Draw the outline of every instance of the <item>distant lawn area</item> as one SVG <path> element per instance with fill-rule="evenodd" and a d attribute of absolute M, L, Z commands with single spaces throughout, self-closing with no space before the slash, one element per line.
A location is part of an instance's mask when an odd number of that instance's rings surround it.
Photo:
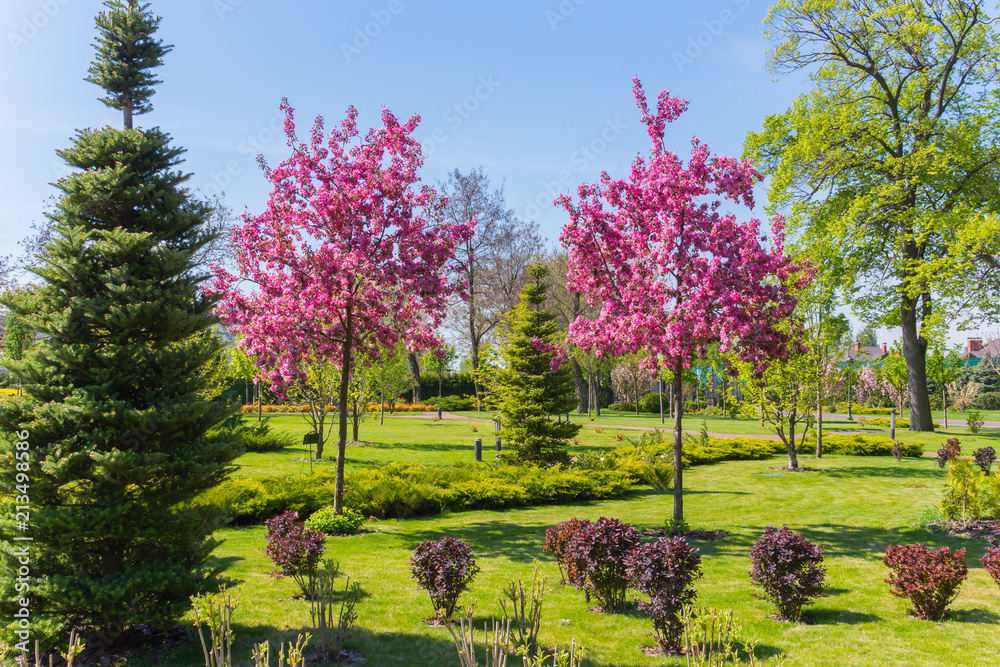
<path fill-rule="evenodd" d="M 463 412 L 455 414 L 476 419 L 435 421 L 429 418 L 386 417 L 384 426 L 367 416 L 359 431 L 360 439 L 374 444 L 348 447 L 346 462 L 347 468 L 380 466 L 393 461 L 440 465 L 474 462 L 474 439 L 483 438 L 483 461 L 492 461 L 494 456 L 494 426 L 485 413 Z M 614 425 L 645 428 L 673 428 L 671 419 L 662 426 L 656 416 L 604 412 L 600 418 L 591 423 L 585 415 L 571 415 L 571 419 L 584 425 L 579 435 L 579 444 L 570 446 L 572 455 L 621 447 L 642 436 L 642 430 L 616 429 Z M 249 453 L 238 459 L 236 477 L 250 477 L 275 474 L 301 474 L 310 470 L 308 461 L 293 462 L 308 457 L 308 447 L 299 444 L 276 453 Z M 979 447 L 992 446 L 1000 451 L 1000 429 L 983 429 L 974 437 L 966 426 L 950 422 L 950 428 L 926 434 L 897 430 L 897 440 L 920 443 L 926 452 L 936 452 L 948 438 L 958 437 L 966 454 Z M 773 431 L 762 429 L 757 421 L 691 414 L 684 417 L 684 430 L 698 433 L 704 420 L 709 433 L 730 434 L 738 436 L 774 436 Z M 269 417 L 274 428 L 290 433 L 298 444 L 311 427 L 300 414 L 280 414 Z M 888 438 L 888 431 L 881 428 L 861 428 L 852 420 L 824 420 L 824 433 L 861 432 Z M 332 424 L 333 439 L 327 443 L 324 457 L 334 457 L 336 453 L 336 425 Z M 814 452 L 815 435 L 807 435 L 807 451 Z M 314 462 L 312 466 L 332 466 L 333 462 Z"/>

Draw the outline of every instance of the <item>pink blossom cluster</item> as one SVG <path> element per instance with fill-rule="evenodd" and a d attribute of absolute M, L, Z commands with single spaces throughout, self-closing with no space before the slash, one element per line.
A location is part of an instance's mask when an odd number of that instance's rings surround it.
<path fill-rule="evenodd" d="M 339 126 L 326 134 L 323 118 L 317 116 L 307 144 L 298 142 L 293 108 L 283 99 L 284 125 L 292 155 L 272 170 L 262 157 L 258 159 L 273 188 L 265 210 L 256 216 L 247 212 L 232 236 L 237 258 L 235 274 L 216 266 L 212 291 L 223 295 L 217 313 L 242 338 L 241 347 L 255 359 L 279 394 L 303 378 L 303 362 L 325 359 L 339 364 L 361 353 L 378 359 L 379 349 L 393 349 L 401 337 L 410 350 L 434 348 L 438 343 L 434 333 L 457 286 L 448 282 L 447 272 L 457 244 L 470 238 L 475 222 L 453 225 L 438 221 L 443 201 L 428 185 L 418 189 L 417 171 L 423 162 L 420 143 L 411 137 L 420 119 L 415 115 L 402 125 L 387 108 L 382 111 L 382 127 L 372 128 L 361 141 L 353 105 Z"/>
<path fill-rule="evenodd" d="M 857 383 L 854 387 L 854 401 L 875 407 L 879 406 L 887 400 L 901 411 L 908 403 L 908 394 L 907 387 L 903 386 L 901 394 L 899 388 L 892 385 L 873 367 L 865 366 L 858 374 Z"/>
<path fill-rule="evenodd" d="M 600 312 L 595 319 L 578 318 L 570 327 L 570 343 L 606 354 L 620 355 L 649 350 L 644 366 L 651 371 L 659 362 L 670 368 L 688 367 L 694 355 L 704 356 L 706 346 L 719 342 L 723 351 L 734 349 L 760 373 L 772 358 L 784 358 L 796 347 L 783 324 L 798 304 L 792 290 L 809 283 L 810 268 L 795 263 L 784 251 L 783 220 L 774 218 L 767 234 L 756 217 L 740 224 L 734 214 L 722 213 L 722 200 L 753 207 L 753 185 L 763 178 L 748 161 L 711 155 L 708 146 L 694 139 L 688 164 L 663 147 L 664 127 L 683 113 L 687 103 L 661 92 L 655 114 L 650 113 L 641 84 L 633 78 L 635 98 L 653 145 L 648 160 L 637 155 L 628 179 L 616 179 L 603 172 L 599 183 L 580 185 L 577 203 L 564 194 L 556 200 L 572 218 L 559 237 L 569 254 L 568 288 L 588 295 Z"/>
<path fill-rule="evenodd" d="M 536 350 L 544 354 L 552 354 L 550 361 L 550 369 L 552 373 L 557 373 L 563 364 L 567 363 L 568 359 L 565 351 L 562 346 L 558 345 L 546 340 L 537 337 L 533 337 L 531 343 Z"/>

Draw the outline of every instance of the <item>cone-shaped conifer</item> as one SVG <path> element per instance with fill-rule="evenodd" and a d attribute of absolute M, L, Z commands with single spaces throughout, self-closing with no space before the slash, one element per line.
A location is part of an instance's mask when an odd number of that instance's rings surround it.
<path fill-rule="evenodd" d="M 4 614 L 8 624 L 21 597 L 30 598 L 31 640 L 59 627 L 89 625 L 101 628 L 103 641 L 113 642 L 127 625 L 176 619 L 192 594 L 215 587 L 218 571 L 210 556 L 221 517 L 209 510 L 189 507 L 193 497 L 224 479 L 240 449 L 230 437 L 207 433 L 233 411 L 231 406 L 201 398 L 206 382 L 202 369 L 220 349 L 211 335 L 213 299 L 204 298 L 192 256 L 211 239 L 202 229 L 212 210 L 183 187 L 189 176 L 177 171 L 183 149 L 170 146 L 170 137 L 158 129 L 131 129 L 130 114 L 150 111 L 154 68 L 168 49 L 153 38 L 159 19 L 135 2 L 109 2 L 98 18 L 97 56 L 89 78 L 106 89 L 105 103 L 125 112 L 125 129 L 78 130 L 71 147 L 58 153 L 75 172 L 56 183 L 61 197 L 53 214 L 53 238 L 44 264 L 34 272 L 41 278 L 40 288 L 6 299 L 11 311 L 24 319 L 38 340 L 10 370 L 24 383 L 25 397 L 0 401 L 0 446 L 7 470 L 0 471 L 0 495 L 9 501 L 0 515 Z M 21 548 L 29 553 L 28 589 L 15 590 Z M 15 516 L 14 504 L 30 506 L 30 515 Z"/>
<path fill-rule="evenodd" d="M 536 264 L 528 270 L 534 282 L 527 285 L 521 295 L 522 302 L 515 312 L 511 333 L 502 350 L 505 367 L 498 372 L 498 392 L 501 399 L 502 434 L 508 446 L 507 460 L 524 463 L 545 464 L 568 461 L 567 442 L 576 435 L 581 427 L 556 417 L 568 413 L 577 403 L 570 367 L 559 358 L 560 353 L 556 344 L 558 331 L 552 314 L 542 308 L 546 298 L 546 286 L 543 280 L 549 273 L 544 266 Z"/>

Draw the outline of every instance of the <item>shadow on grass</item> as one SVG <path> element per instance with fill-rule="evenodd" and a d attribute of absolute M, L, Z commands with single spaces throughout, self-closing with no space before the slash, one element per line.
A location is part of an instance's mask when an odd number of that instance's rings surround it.
<path fill-rule="evenodd" d="M 1000 619 L 1000 617 L 993 611 L 977 608 L 971 609 L 953 610 L 948 612 L 947 619 L 956 622 L 966 623 L 995 625 Z"/>
<path fill-rule="evenodd" d="M 476 555 L 488 558 L 502 556 L 516 562 L 530 563 L 536 560 L 543 560 L 550 557 L 541 550 L 544 543 L 545 527 L 534 526 L 530 527 L 502 520 L 478 521 L 458 526 L 450 526 L 444 529 L 409 532 L 406 537 L 415 543 L 427 540 L 436 540 L 446 535 L 464 540 L 471 546 Z"/>
<path fill-rule="evenodd" d="M 812 609 L 807 611 L 805 615 L 811 619 L 818 625 L 859 625 L 867 623 L 876 623 L 885 620 L 877 615 L 847 610 L 827 609 Z"/>
<path fill-rule="evenodd" d="M 906 459 L 899 463 L 894 462 L 884 465 L 849 467 L 837 467 L 823 468 L 821 473 L 826 476 L 840 478 L 879 478 L 912 479 L 940 481 L 944 482 L 944 473 L 936 468 L 918 467 L 914 465 L 907 465 L 912 461 Z"/>
<path fill-rule="evenodd" d="M 985 542 L 953 537 L 938 533 L 933 533 L 920 526 L 911 526 L 886 529 L 851 526 L 836 524 L 818 524 L 794 529 L 799 533 L 822 546 L 826 555 L 849 556 L 880 560 L 888 546 L 898 544 L 908 544 L 921 543 L 935 549 L 944 546 L 954 549 L 964 547 L 968 549 L 966 562 L 971 565 L 979 565 L 978 559 L 985 546 Z"/>

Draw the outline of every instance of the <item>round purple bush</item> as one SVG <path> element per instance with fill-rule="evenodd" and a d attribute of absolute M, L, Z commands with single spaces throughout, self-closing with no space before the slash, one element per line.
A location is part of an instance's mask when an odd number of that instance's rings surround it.
<path fill-rule="evenodd" d="M 699 550 L 691 547 L 684 536 L 661 538 L 654 542 L 637 547 L 625 558 L 626 570 L 631 586 L 635 589 L 650 596 L 650 602 L 638 601 L 638 608 L 650 616 L 653 622 L 655 638 L 664 654 L 680 654 L 682 650 L 683 628 L 681 613 L 683 608 L 693 603 L 696 593 L 692 587 L 694 582 L 703 576 Z"/>
<path fill-rule="evenodd" d="M 894 596 L 908 598 L 913 606 L 913 613 L 918 619 L 937 621 L 942 619 L 950 602 L 954 600 L 962 583 L 967 578 L 967 567 L 964 561 L 966 549 L 962 548 L 952 552 L 947 546 L 933 551 L 920 543 L 912 545 L 891 545 L 886 551 L 882 562 L 894 572 L 885 581 L 892 586 L 891 592 Z"/>
<path fill-rule="evenodd" d="M 307 599 L 311 596 L 311 580 L 313 575 L 325 549 L 326 534 L 311 530 L 298 520 L 299 516 L 295 510 L 289 510 L 265 522 L 267 529 L 265 537 L 267 545 L 264 553 L 277 565 L 281 568 L 280 572 L 271 572 L 272 576 L 280 577 L 289 576 L 299 585 Z"/>
<path fill-rule="evenodd" d="M 994 448 L 989 446 L 975 450 L 973 454 L 976 465 L 986 474 L 990 474 L 992 464 L 996 461 L 996 452 Z"/>
<path fill-rule="evenodd" d="M 555 528 L 546 529 L 543 551 L 550 553 L 556 557 L 563 583 L 568 583 L 579 588 L 584 585 L 583 577 L 576 565 L 567 555 L 567 549 L 574 535 L 586 526 L 591 525 L 589 520 L 573 518 L 567 521 L 557 524 Z"/>
<path fill-rule="evenodd" d="M 437 541 L 425 541 L 416 546 L 410 559 L 412 576 L 417 580 L 419 586 L 428 591 L 436 616 L 450 619 L 460 596 L 480 570 L 476 564 L 471 547 L 462 540 L 446 536 Z"/>
<path fill-rule="evenodd" d="M 961 448 L 960 441 L 956 438 L 949 438 L 946 442 L 945 446 L 938 450 L 937 455 L 937 462 L 940 468 L 944 468 L 948 462 L 961 456 Z"/>
<path fill-rule="evenodd" d="M 822 547 L 784 527 L 780 531 L 769 525 L 763 535 L 753 546 L 750 553 L 752 567 L 750 572 L 752 584 L 761 588 L 763 593 L 753 595 L 775 604 L 779 619 L 793 621 L 800 619 L 802 606 L 823 593 L 825 569 L 822 565 Z"/>
<path fill-rule="evenodd" d="M 582 528 L 574 535 L 566 549 L 566 557 L 572 560 L 579 573 L 585 580 L 588 588 L 606 612 L 620 612 L 624 608 L 628 583 L 625 568 L 625 558 L 641 541 L 635 527 L 613 518 L 602 517 L 596 522 Z"/>

